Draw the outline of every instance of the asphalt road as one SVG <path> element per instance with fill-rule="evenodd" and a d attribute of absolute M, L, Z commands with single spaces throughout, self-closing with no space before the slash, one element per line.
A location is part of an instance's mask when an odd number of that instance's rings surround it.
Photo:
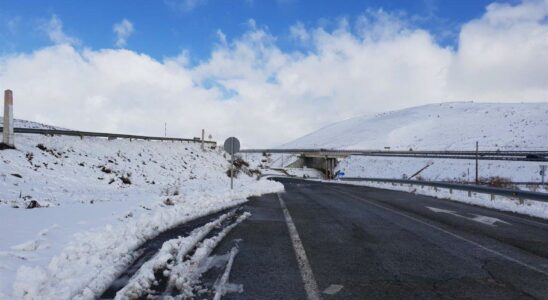
<path fill-rule="evenodd" d="M 229 293 L 222 299 L 402 299 L 452 299 L 548 299 L 548 222 L 541 220 L 464 204 L 401 192 L 371 188 L 287 179 L 282 179 L 287 192 L 256 197 L 246 204 L 244 209 L 253 213 L 252 217 L 233 230 L 216 249 L 218 254 L 226 253 L 238 239 L 241 252 L 236 256 L 230 275 L 230 282 L 243 285 L 243 293 Z M 297 235 L 289 229 L 287 215 L 293 222 Z M 282 201 L 287 209 L 285 216 Z"/>

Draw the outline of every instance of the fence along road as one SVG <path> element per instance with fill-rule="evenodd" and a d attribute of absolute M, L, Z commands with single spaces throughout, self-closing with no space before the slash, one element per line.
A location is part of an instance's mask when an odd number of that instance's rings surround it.
<path fill-rule="evenodd" d="M 14 128 L 14 133 L 36 134 L 49 135 L 63 135 L 68 136 L 91 137 L 102 137 L 112 139 L 121 138 L 132 139 L 151 140 L 166 141 L 170 141 L 193 142 L 200 143 L 203 141 L 200 139 L 179 138 L 165 137 L 161 137 L 147 136 L 124 134 L 105 133 L 81 131 L 50 129 L 22 128 Z M 204 143 L 216 146 L 216 141 L 204 141 Z M 3 127 L 0 127 L 0 132 L 3 131 Z"/>

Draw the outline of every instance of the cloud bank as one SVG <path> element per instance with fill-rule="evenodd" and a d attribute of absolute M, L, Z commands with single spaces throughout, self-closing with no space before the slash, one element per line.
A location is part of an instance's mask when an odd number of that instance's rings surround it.
<path fill-rule="evenodd" d="M 463 25 L 458 35 L 457 48 L 441 46 L 430 32 L 413 26 L 401 16 L 382 11 L 367 11 L 355 21 L 342 20 L 337 28 L 308 27 L 298 22 L 286 33 L 307 48 L 302 51 L 286 52 L 276 45 L 277 38 L 260 26 L 251 26 L 245 34 L 234 39 L 223 37 L 208 60 L 194 66 L 188 66 L 188 53 L 158 61 L 145 54 L 125 49 L 108 49 L 94 50 L 78 48 L 62 31 L 62 24 L 57 18 L 51 27 L 53 45 L 27 54 L 12 54 L 0 58 L 0 87 L 14 89 L 16 117 L 34 120 L 76 129 L 162 135 L 165 121 L 168 125 L 168 136 L 198 136 L 202 127 L 219 140 L 231 135 L 240 137 L 245 147 L 257 147 L 278 145 L 305 134 L 331 122 L 359 115 L 436 102 L 459 101 L 506 102 L 531 102 L 548 101 L 548 1 L 525 1 L 518 5 L 492 4 L 487 7 L 484 15 Z"/>

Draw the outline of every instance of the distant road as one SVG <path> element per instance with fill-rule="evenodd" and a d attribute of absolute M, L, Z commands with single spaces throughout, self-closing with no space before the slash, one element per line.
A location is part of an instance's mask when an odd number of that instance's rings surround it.
<path fill-rule="evenodd" d="M 233 239 L 242 239 L 230 276 L 230 282 L 243 284 L 244 292 L 227 294 L 223 299 L 425 299 L 452 298 L 487 299 L 548 299 L 548 221 L 541 220 L 464 204 L 401 192 L 364 187 L 329 184 L 295 179 L 280 179 L 286 189 L 285 193 L 267 195 L 255 198 L 244 206 L 253 216 L 236 228 L 216 249 L 216 253 L 226 253 L 233 244 Z"/>

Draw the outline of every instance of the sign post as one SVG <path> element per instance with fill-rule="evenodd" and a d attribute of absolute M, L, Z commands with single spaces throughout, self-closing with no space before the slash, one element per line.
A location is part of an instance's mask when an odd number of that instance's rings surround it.
<path fill-rule="evenodd" d="M 234 154 L 240 151 L 240 143 L 238 139 L 234 137 L 230 137 L 224 141 L 224 150 L 231 155 L 230 177 L 231 179 L 230 185 L 231 189 L 233 189 L 233 185 L 234 167 Z"/>

